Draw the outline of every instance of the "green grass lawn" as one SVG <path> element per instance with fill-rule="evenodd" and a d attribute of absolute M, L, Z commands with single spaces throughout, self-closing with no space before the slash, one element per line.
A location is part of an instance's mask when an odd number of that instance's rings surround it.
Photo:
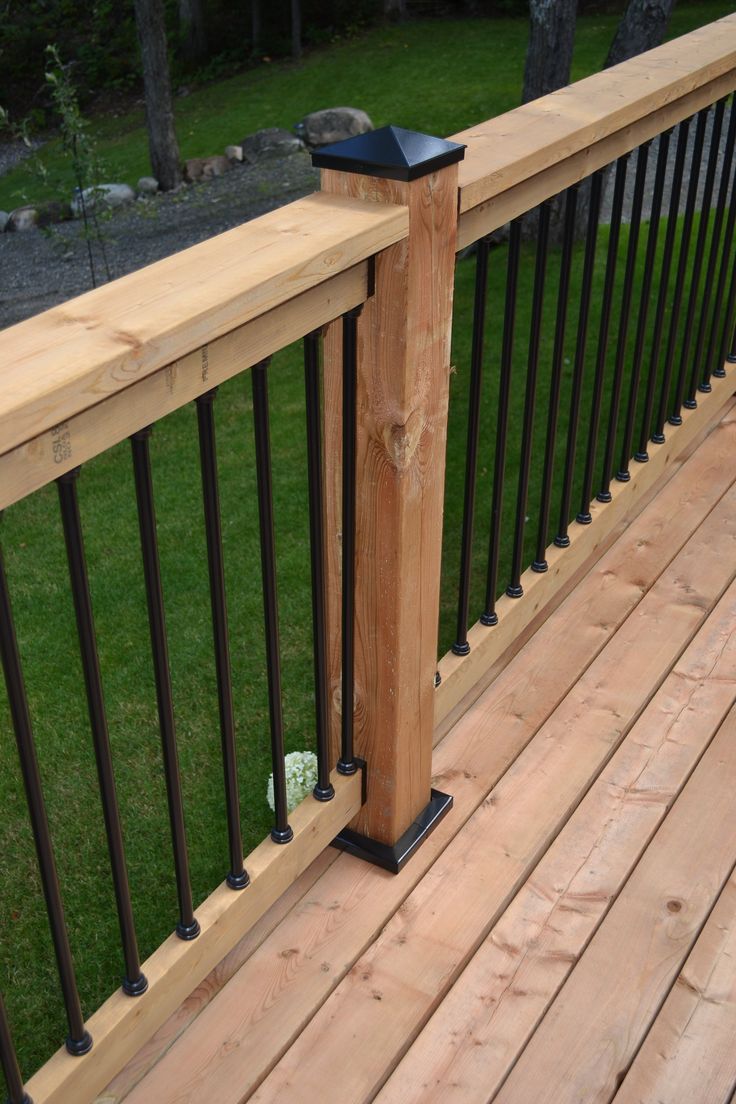
<path fill-rule="evenodd" d="M 176 102 L 176 120 L 182 158 L 216 154 L 258 128 L 276 126 L 288 128 L 310 111 L 345 103 L 366 109 L 377 127 L 389 123 L 445 136 L 512 108 L 519 103 L 528 28 L 525 19 L 425 21 L 377 28 L 349 41 L 309 53 L 300 65 L 287 62 L 267 63 L 233 78 L 195 90 Z M 134 182 L 150 171 L 142 109 L 128 114 L 95 119 L 94 128 L 107 179 Z M 27 201 L 70 196 L 75 183 L 57 142 L 52 142 L 38 155 L 49 176 L 46 184 L 39 178 L 34 158 L 0 179 L 0 209 L 9 210 Z M 618 18 L 600 15 L 579 17 L 572 79 L 578 80 L 602 67 Z M 701 0 L 676 5 L 668 32 L 673 38 L 731 12 L 729 0 Z"/>
<path fill-rule="evenodd" d="M 89 1015 L 116 986 L 122 966 L 56 493 L 52 485 L 6 511 L 0 527 L 70 931 L 85 1011 Z M 124 443 L 84 466 L 79 486 L 101 660 L 142 956 L 149 955 L 174 927 L 176 904 L 129 449 Z M 192 405 L 159 422 L 151 446 L 195 904 L 225 877 L 228 858 L 195 413 Z M 270 768 L 250 383 L 247 373 L 221 387 L 216 407 L 244 834 L 248 849 L 264 838 L 271 821 L 264 793 Z M 30 1072 L 57 1047 L 66 1030 L 8 713 L 0 694 L 0 985 L 6 996 L 24 1070 Z M 287 751 L 314 745 L 303 378 L 300 347 L 294 346 L 275 357 L 269 374 Z M 438 96 L 435 75 L 427 71 L 431 42 L 438 66 L 454 35 L 489 73 L 489 46 L 478 42 L 477 25 L 431 23 L 371 32 L 362 44 L 372 56 L 390 59 L 405 40 L 407 58 L 423 44 L 424 67 L 416 65 L 410 107 L 397 118 L 392 81 L 381 82 L 383 109 L 352 96 L 376 117 L 446 133 L 493 112 L 471 100 L 468 80 L 462 113 L 448 115 L 449 90 Z M 450 646 L 454 631 L 469 372 L 474 260 L 469 256 L 457 265 L 446 489 L 440 652 Z M 506 247 L 491 253 L 487 330 L 487 375 L 481 410 L 481 446 L 471 622 L 481 610 L 487 549 Z M 360 55 L 357 41 L 325 53 L 309 59 L 301 71 L 282 65 L 211 87 L 180 103 L 188 110 L 217 112 L 217 97 L 251 82 L 274 112 L 262 125 L 297 116 L 287 90 L 320 64 L 333 74 Z M 533 245 L 523 245 L 509 439 L 501 582 L 507 581 L 519 451 L 534 258 Z M 546 288 L 534 454 L 538 474 L 544 442 L 560 251 L 551 250 Z M 525 34 L 523 22 L 480 23 L 497 37 L 516 34 L 499 47 L 499 95 L 512 99 L 512 81 L 519 83 Z M 582 264 L 582 246 L 575 247 L 557 459 L 563 456 Z M 612 31 L 612 20 L 582 20 L 580 34 L 592 62 L 601 60 Z M 588 362 L 592 369 L 608 235 L 603 227 L 599 236 Z M 530 490 L 526 563 L 531 559 L 539 497 L 538 475 Z M 724 12 L 724 5 L 701 4 L 696 11 L 701 23 Z M 695 24 L 696 8 L 682 7 L 676 29 Z M 589 370 L 580 426 L 586 427 L 592 380 Z M 621 242 L 616 305 L 620 297 L 626 229 Z M 426 105 L 441 125 L 427 125 L 420 117 Z M 609 360 L 614 360 L 616 308 Z"/>

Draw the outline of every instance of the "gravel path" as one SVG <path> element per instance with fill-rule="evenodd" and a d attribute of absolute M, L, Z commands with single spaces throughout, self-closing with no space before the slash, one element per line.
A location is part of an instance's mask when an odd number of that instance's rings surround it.
<path fill-rule="evenodd" d="M 312 169 L 308 154 L 298 152 L 287 158 L 260 162 L 254 166 L 239 165 L 225 175 L 203 184 L 185 187 L 175 194 L 161 195 L 115 212 L 102 223 L 107 259 L 113 278 L 123 275 L 229 229 L 317 189 L 319 171 Z M 91 283 L 87 246 L 78 221 L 56 224 L 50 231 L 34 230 L 0 234 L 0 330 L 90 289 Z M 105 281 L 105 267 L 98 246 L 92 249 L 99 283 Z"/>
<path fill-rule="evenodd" d="M 162 195 L 113 213 L 103 224 L 107 260 L 113 277 L 118 277 L 231 228 L 317 189 L 319 173 L 312 168 L 307 153 L 297 153 L 287 158 L 262 162 L 255 166 L 238 166 L 222 177 L 200 185 L 185 187 L 176 194 Z M 34 231 L 0 234 L 0 330 L 91 288 L 88 250 L 77 221 L 56 225 L 50 232 Z M 648 218 L 651 210 L 659 142 L 656 138 L 650 147 L 645 188 L 643 218 Z M 24 146 L 17 144 L 0 146 L 0 174 L 26 155 Z M 676 127 L 670 140 L 669 167 L 663 197 L 663 216 L 667 213 L 678 131 Z M 680 208 L 684 212 L 695 131 L 695 121 L 690 127 Z M 627 174 L 624 221 L 630 217 L 635 175 L 636 156 L 631 157 Z M 707 126 L 699 184 L 698 207 L 702 198 L 707 159 L 711 143 L 713 112 Z M 600 220 L 610 222 L 613 191 L 611 172 L 604 196 Z M 716 188 L 719 182 L 730 109 L 724 114 Z M 93 249 L 98 282 L 105 282 L 105 266 L 98 246 Z"/>

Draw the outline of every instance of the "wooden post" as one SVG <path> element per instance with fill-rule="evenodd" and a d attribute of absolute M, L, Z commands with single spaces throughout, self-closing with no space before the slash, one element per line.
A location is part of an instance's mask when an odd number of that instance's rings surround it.
<path fill-rule="evenodd" d="M 390 127 L 318 151 L 313 162 L 322 168 L 322 191 L 409 208 L 409 237 L 375 257 L 375 293 L 366 303 L 358 324 L 357 546 L 356 578 L 355 750 L 367 762 L 367 802 L 348 834 L 350 848 L 394 870 L 400 867 L 420 838 L 450 805 L 445 795 L 434 795 L 430 785 L 440 579 L 445 454 L 450 366 L 450 344 L 458 204 L 457 171 L 465 147 Z M 325 345 L 325 430 L 332 702 L 339 727 L 340 645 L 340 531 L 342 342 L 339 322 L 328 330 Z"/>

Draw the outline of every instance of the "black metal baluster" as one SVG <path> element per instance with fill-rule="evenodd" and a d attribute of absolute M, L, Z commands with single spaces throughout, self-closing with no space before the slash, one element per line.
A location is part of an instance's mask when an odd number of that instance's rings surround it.
<path fill-rule="evenodd" d="M 734 146 L 736 139 L 736 113 L 732 106 L 726 140 L 717 197 L 708 264 L 707 266 L 693 361 L 693 372 L 695 376 L 699 375 L 698 390 L 704 393 L 711 391 L 710 378 L 710 362 L 712 354 L 712 345 L 713 327 L 704 358 L 705 337 L 707 327 L 706 318 L 709 312 L 714 284 L 727 198 L 733 162 Z M 730 246 L 730 239 L 725 237 L 716 294 L 716 307 L 720 306 L 719 301 L 722 296 L 725 277 L 724 263 Z"/>
<path fill-rule="evenodd" d="M 578 524 L 589 524 L 592 520 L 590 507 L 596 459 L 612 307 L 625 189 L 628 153 L 617 160 L 604 284 L 590 419 L 580 510 L 577 515 Z"/>
<path fill-rule="evenodd" d="M 284 844 L 293 839 L 293 831 L 288 822 L 282 699 L 273 505 L 267 376 L 269 358 L 255 365 L 251 371 L 259 516 L 266 651 L 275 820 L 270 836 L 274 842 Z"/>
<path fill-rule="evenodd" d="M 661 270 L 659 276 L 659 290 L 651 343 L 648 391 L 642 422 L 637 460 L 648 459 L 648 445 L 661 349 L 665 315 L 668 305 L 669 283 L 672 265 L 690 120 L 680 122 L 673 171 Z M 651 439 L 655 443 L 664 443 L 664 424 L 666 417 L 666 400 L 669 394 L 671 382 L 672 358 L 665 363 L 660 392 L 660 398 Z"/>
<path fill-rule="evenodd" d="M 84 1025 L 58 879 L 57 871 L 44 801 L 39 767 L 33 739 L 31 722 L 11 608 L 2 553 L 0 548 L 0 653 L 15 736 L 43 889 L 69 1030 L 66 1047 L 70 1054 L 77 1056 L 87 1053 L 92 1048 L 92 1040 Z"/>
<path fill-rule="evenodd" d="M 522 596 L 523 588 L 520 582 L 522 567 L 526 513 L 531 462 L 542 317 L 547 258 L 550 214 L 550 202 L 541 204 L 537 232 L 537 248 L 533 291 L 522 438 L 513 549 L 511 567 L 511 578 L 505 593 L 510 597 L 517 598 Z"/>
<path fill-rule="evenodd" d="M 485 604 L 480 620 L 484 625 L 492 626 L 498 623 L 498 617 L 495 608 L 499 563 L 502 513 L 511 376 L 513 364 L 513 349 L 521 234 L 521 219 L 516 219 L 510 225 L 510 234 L 508 252 L 506 290 L 500 373 L 494 471 L 491 512 L 488 565 Z"/>
<path fill-rule="evenodd" d="M 578 184 L 567 189 L 564 219 L 563 242 L 561 259 L 551 377 L 544 465 L 542 482 L 536 556 L 531 566 L 533 570 L 540 573 L 547 571 L 546 553 L 559 409 L 569 296 L 570 278 L 577 206 Z"/>
<path fill-rule="evenodd" d="M 5 1079 L 8 1091 L 7 1104 L 32 1104 L 31 1099 L 24 1090 L 22 1078 L 10 1030 L 2 994 L 0 991 L 0 1063 Z"/>
<path fill-rule="evenodd" d="M 691 366 L 687 396 L 682 404 L 688 409 L 694 409 L 697 405 L 696 397 L 698 380 L 701 373 L 700 356 L 702 352 L 703 318 L 707 305 L 705 297 L 710 291 L 705 287 L 702 301 L 699 295 L 700 281 L 710 221 L 711 205 L 719 155 L 722 124 L 725 107 L 725 98 L 716 103 L 711 134 L 710 147 L 701 206 L 700 218 L 696 242 L 682 350 L 683 373 L 686 369 L 686 361 L 690 352 L 696 311 L 700 312 L 700 322 L 698 337 L 702 343 L 698 354 L 697 342 Z"/>
<path fill-rule="evenodd" d="M 685 280 L 687 275 L 692 228 L 697 201 L 698 187 L 707 119 L 710 108 L 705 108 L 698 113 L 690 165 L 690 175 L 675 285 L 671 307 L 671 317 L 666 356 L 665 378 L 670 379 L 674 361 Z M 681 412 L 685 386 L 686 360 L 682 358 L 675 388 L 674 403 L 667 421 L 674 426 L 682 423 Z M 669 393 L 663 399 L 666 408 L 669 404 Z"/>
<path fill-rule="evenodd" d="M 736 311 L 736 252 L 733 261 L 726 308 L 721 337 L 719 357 L 719 362 L 722 366 L 726 360 L 730 363 L 736 362 L 736 331 L 734 331 L 734 315 Z"/>
<path fill-rule="evenodd" d="M 722 359 L 715 359 L 721 351 L 721 344 L 719 340 L 719 331 L 723 325 L 723 304 L 736 225 L 736 160 L 732 166 L 730 203 L 724 234 L 724 243 L 712 314 L 710 334 L 704 369 L 704 377 L 712 375 L 720 379 L 726 374 Z M 732 100 L 731 111 L 731 122 L 736 118 L 736 108 Z M 726 303 L 730 301 L 727 296 Z"/>
<path fill-rule="evenodd" d="M 626 417 L 619 469 L 616 476 L 618 481 L 627 481 L 629 477 L 629 462 L 633 445 L 634 431 L 644 350 L 659 232 L 663 192 L 669 157 L 670 130 L 660 135 L 651 210 L 639 304 L 639 309 Z M 647 428 L 641 430 L 645 446 L 636 450 L 635 459 L 643 463 L 649 459 L 646 451 L 656 380 L 656 367 L 650 366 L 650 373 L 646 389 L 642 424 Z"/>
<path fill-rule="evenodd" d="M 249 885 L 249 877 L 244 867 L 242 836 L 240 821 L 240 807 L 230 651 L 218 479 L 214 411 L 216 388 L 196 399 L 205 525 L 217 687 L 229 847 L 230 869 L 225 879 L 230 888 L 238 890 Z"/>
<path fill-rule="evenodd" d="M 465 479 L 457 626 L 456 639 L 452 646 L 452 651 L 459 656 L 469 654 L 470 646 L 467 640 L 469 613 L 475 497 L 483 362 L 490 239 L 484 237 L 477 244 L 475 291 L 471 354 L 470 385 L 469 389 Z"/>
<path fill-rule="evenodd" d="M 141 970 L 130 892 L 125 854 L 101 677 L 76 485 L 80 471 L 79 466 L 59 478 L 57 484 L 66 548 L 94 750 L 125 965 L 122 988 L 128 995 L 139 996 L 147 990 L 147 981 Z"/>
<path fill-rule="evenodd" d="M 568 532 L 577 446 L 579 419 L 585 364 L 587 340 L 601 201 L 604 176 L 604 170 L 598 170 L 592 177 L 579 313 L 565 461 L 558 530 L 553 542 L 559 547 L 568 547 L 570 543 Z"/>
<path fill-rule="evenodd" d="M 338 772 L 347 775 L 355 773 L 358 768 L 354 755 L 354 655 L 355 633 L 355 583 L 357 420 L 357 321 L 362 309 L 362 305 L 343 315 L 343 462 L 342 485 L 342 665 L 341 714 L 341 755 L 337 765 Z"/>
<path fill-rule="evenodd" d="M 608 427 L 602 474 L 601 488 L 597 495 L 598 502 L 611 502 L 610 484 L 613 477 L 614 459 L 619 419 L 620 402 L 626 363 L 626 353 L 634 285 L 643 200 L 650 142 L 646 142 L 638 149 L 633 198 L 620 314 Z M 619 473 L 623 480 L 628 479 L 628 458 L 625 471 Z"/>
<path fill-rule="evenodd" d="M 669 282 L 674 253 L 674 246 L 677 228 L 685 161 L 691 118 L 679 123 L 678 139 L 671 191 L 659 292 L 652 343 L 650 370 L 655 376 L 660 353 L 666 311 L 669 306 Z M 684 225 L 672 304 L 672 314 L 654 429 L 651 436 L 652 442 L 660 444 L 665 442 L 664 427 L 667 418 L 667 410 L 671 388 L 674 360 L 675 343 L 686 263 L 686 248 L 683 268 L 683 247 L 685 231 Z"/>
<path fill-rule="evenodd" d="M 200 932 L 199 924 L 194 916 L 175 725 L 162 587 L 160 571 L 149 445 L 152 429 L 150 425 L 134 434 L 131 441 L 142 554 L 152 649 L 152 654 L 174 862 L 180 916 L 176 926 L 176 934 L 183 940 L 193 940 Z"/>
<path fill-rule="evenodd" d="M 316 737 L 318 766 L 318 779 L 313 791 L 315 798 L 321 801 L 332 800 L 335 791 L 330 780 L 326 603 L 324 521 L 324 500 L 322 478 L 321 412 L 319 355 L 321 332 L 315 331 L 304 338 L 304 353 L 310 542 L 315 698 Z"/>

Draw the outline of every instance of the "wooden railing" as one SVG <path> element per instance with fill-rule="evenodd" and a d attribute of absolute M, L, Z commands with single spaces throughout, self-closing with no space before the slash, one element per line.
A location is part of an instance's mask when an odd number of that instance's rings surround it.
<path fill-rule="evenodd" d="M 404 134 L 393 135 L 407 159 L 369 153 L 374 137 L 323 156 L 323 191 L 0 333 L 4 385 L 0 402 L 0 510 L 9 506 L 315 329 L 324 331 L 325 534 L 332 753 L 334 800 L 305 800 L 289 817 L 295 838 L 284 847 L 268 839 L 245 859 L 251 885 L 237 893 L 223 883 L 195 912 L 201 933 L 192 941 L 171 936 L 143 965 L 149 991 L 135 998 L 118 990 L 88 1021 L 93 1048 L 80 1058 L 61 1050 L 31 1078 L 26 1089 L 36 1104 L 82 1104 L 95 1096 L 331 839 L 342 832 L 342 847 L 398 868 L 449 802 L 431 792 L 431 753 L 437 737 L 483 686 L 488 674 L 600 548 L 672 462 L 708 426 L 733 392 L 735 364 L 728 359 L 690 409 L 611 492 L 610 501 L 590 503 L 591 524 L 570 522 L 568 547 L 548 546 L 545 571 L 524 571 L 521 598 L 499 597 L 496 625 L 477 623 L 467 631 L 467 654 L 443 656 L 436 679 L 444 475 L 455 253 L 736 90 L 736 17 L 729 18 L 443 142 L 416 151 Z M 357 327 L 357 422 L 345 422 L 346 315 L 363 306 Z M 719 347 L 731 347 L 734 307 L 730 294 L 724 305 Z M 4 671 L 19 693 L 10 631 L 4 635 Z M 342 475 L 351 456 L 358 462 L 354 504 Z M 0 1042 L 14 1104 L 12 1050 L 2 1030 Z M 340 581 L 354 570 L 355 585 L 346 598 Z M 733 241 L 725 241 L 720 267 L 731 263 Z M 354 532 L 354 558 L 345 558 L 346 539 Z"/>

